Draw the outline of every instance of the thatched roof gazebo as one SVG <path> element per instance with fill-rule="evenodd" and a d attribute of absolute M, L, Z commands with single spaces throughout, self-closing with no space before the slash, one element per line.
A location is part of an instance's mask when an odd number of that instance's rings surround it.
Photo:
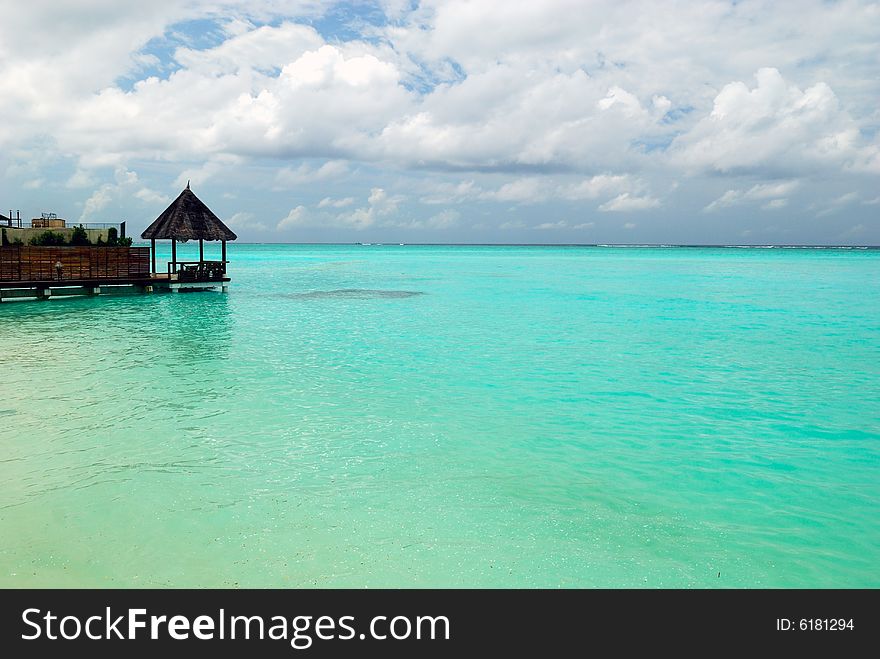
<path fill-rule="evenodd" d="M 152 270 L 156 274 L 156 262 L 155 241 L 159 239 L 172 240 L 172 251 L 169 276 L 177 272 L 176 242 L 199 240 L 199 261 L 196 268 L 190 268 L 194 272 L 202 272 L 219 268 L 225 276 L 226 252 L 226 241 L 236 240 L 237 236 L 191 191 L 189 181 L 187 186 L 159 217 L 142 233 L 141 238 L 151 240 Z M 221 241 L 222 258 L 220 262 L 206 262 L 204 258 L 204 243 L 206 241 Z M 183 274 L 193 264 L 184 262 L 179 274 Z M 205 268 L 209 265 L 214 267 Z"/>

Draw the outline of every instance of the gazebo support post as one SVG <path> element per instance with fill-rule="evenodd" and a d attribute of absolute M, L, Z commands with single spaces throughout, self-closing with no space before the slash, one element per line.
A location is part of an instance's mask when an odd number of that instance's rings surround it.
<path fill-rule="evenodd" d="M 203 239 L 199 238 L 199 255 L 200 267 L 204 261 L 204 250 Z"/>
<path fill-rule="evenodd" d="M 172 238 L 172 265 L 171 274 L 176 273 L 176 240 Z"/>
<path fill-rule="evenodd" d="M 227 258 L 226 251 L 226 240 L 221 240 L 221 252 L 222 270 L 225 275 L 226 272 L 226 262 Z"/>
<path fill-rule="evenodd" d="M 151 272 L 155 275 L 157 271 L 156 264 L 156 243 L 155 239 L 151 239 Z"/>

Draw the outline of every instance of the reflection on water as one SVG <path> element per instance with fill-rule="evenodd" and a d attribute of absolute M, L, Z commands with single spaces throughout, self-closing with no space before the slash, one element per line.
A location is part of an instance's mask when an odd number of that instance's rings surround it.
<path fill-rule="evenodd" d="M 0 315 L 0 335 L 13 349 L 0 354 L 0 367 L 57 359 L 76 360 L 78 354 L 93 353 L 109 358 L 173 357 L 186 362 L 223 358 L 227 355 L 232 328 L 232 319 L 227 295 L 211 293 L 196 295 L 127 295 L 40 302 L 21 302 L 5 304 Z"/>
<path fill-rule="evenodd" d="M 17 464 L 15 481 L 0 494 L 0 508 L 16 507 L 58 491 L 67 493 L 111 482 L 121 484 L 148 472 L 189 474 L 199 472 L 217 460 L 212 452 L 193 454 L 194 448 L 215 436 L 209 425 L 226 414 L 224 402 L 232 393 L 229 358 L 234 325 L 228 294 L 195 295 L 164 294 L 72 299 L 59 302 L 16 303 L 7 305 L 0 316 L 0 331 L 6 340 L 0 357 L 0 441 L 7 464 Z"/>
<path fill-rule="evenodd" d="M 150 337 L 155 344 L 155 349 L 163 351 L 165 357 L 171 356 L 180 363 L 191 363 L 224 359 L 228 356 L 233 322 L 228 295 L 209 293 L 187 295 L 171 295 L 160 298 L 149 319 L 154 336 Z"/>

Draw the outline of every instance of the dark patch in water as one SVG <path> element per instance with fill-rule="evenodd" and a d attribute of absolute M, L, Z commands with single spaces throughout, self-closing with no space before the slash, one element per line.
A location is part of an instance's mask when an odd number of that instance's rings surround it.
<path fill-rule="evenodd" d="M 283 296 L 289 299 L 323 299 L 328 298 L 351 299 L 388 299 L 407 298 L 425 294 L 419 291 L 389 290 L 351 289 L 337 289 L 339 290 L 321 291 L 314 291 L 303 293 L 287 294 Z"/>

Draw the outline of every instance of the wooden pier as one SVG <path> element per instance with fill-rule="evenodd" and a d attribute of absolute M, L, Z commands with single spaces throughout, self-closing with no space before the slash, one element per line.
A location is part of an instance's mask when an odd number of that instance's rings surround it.
<path fill-rule="evenodd" d="M 165 274 L 152 274 L 145 277 L 116 277 L 96 279 L 77 279 L 22 281 L 0 281 L 0 303 L 21 300 L 47 300 L 78 296 L 112 295 L 168 292 L 213 291 L 227 292 L 230 281 L 229 276 L 210 280 L 196 280 L 171 278 Z"/>
<path fill-rule="evenodd" d="M 238 237 L 191 192 L 189 184 L 178 197 L 141 235 L 152 243 L 150 247 L 98 246 L 40 246 L 0 245 L 0 302 L 23 299 L 54 299 L 73 296 L 128 293 L 179 292 L 206 290 L 227 291 L 230 280 L 227 274 L 226 242 Z M 199 261 L 177 261 L 176 242 L 199 240 Z M 155 244 L 157 239 L 171 240 L 171 259 L 164 273 L 157 272 Z M 208 260 L 204 257 L 204 241 L 221 241 L 221 260 Z"/>
<path fill-rule="evenodd" d="M 63 259 L 53 255 L 40 254 L 41 250 L 62 251 L 72 248 L 56 247 L 24 247 L 18 248 L 0 247 L 0 302 L 27 299 L 48 300 L 81 295 L 110 295 L 208 290 L 228 291 L 230 279 L 226 274 L 226 262 L 204 261 L 197 265 L 181 263 L 166 273 L 155 273 L 142 266 L 145 261 L 149 267 L 150 251 L 149 247 L 112 247 L 74 248 L 78 250 L 96 250 L 97 264 L 80 254 L 75 256 L 75 267 L 70 267 L 73 255 Z M 21 255 L 6 252 L 16 250 L 27 250 L 25 258 L 18 263 L 10 257 Z M 61 275 L 52 271 L 58 262 L 62 263 Z M 117 251 L 117 254 L 102 254 L 110 250 Z M 128 258 L 124 252 L 134 252 Z M 45 269 L 48 262 L 52 270 Z M 108 262 L 114 265 L 107 267 Z"/>

